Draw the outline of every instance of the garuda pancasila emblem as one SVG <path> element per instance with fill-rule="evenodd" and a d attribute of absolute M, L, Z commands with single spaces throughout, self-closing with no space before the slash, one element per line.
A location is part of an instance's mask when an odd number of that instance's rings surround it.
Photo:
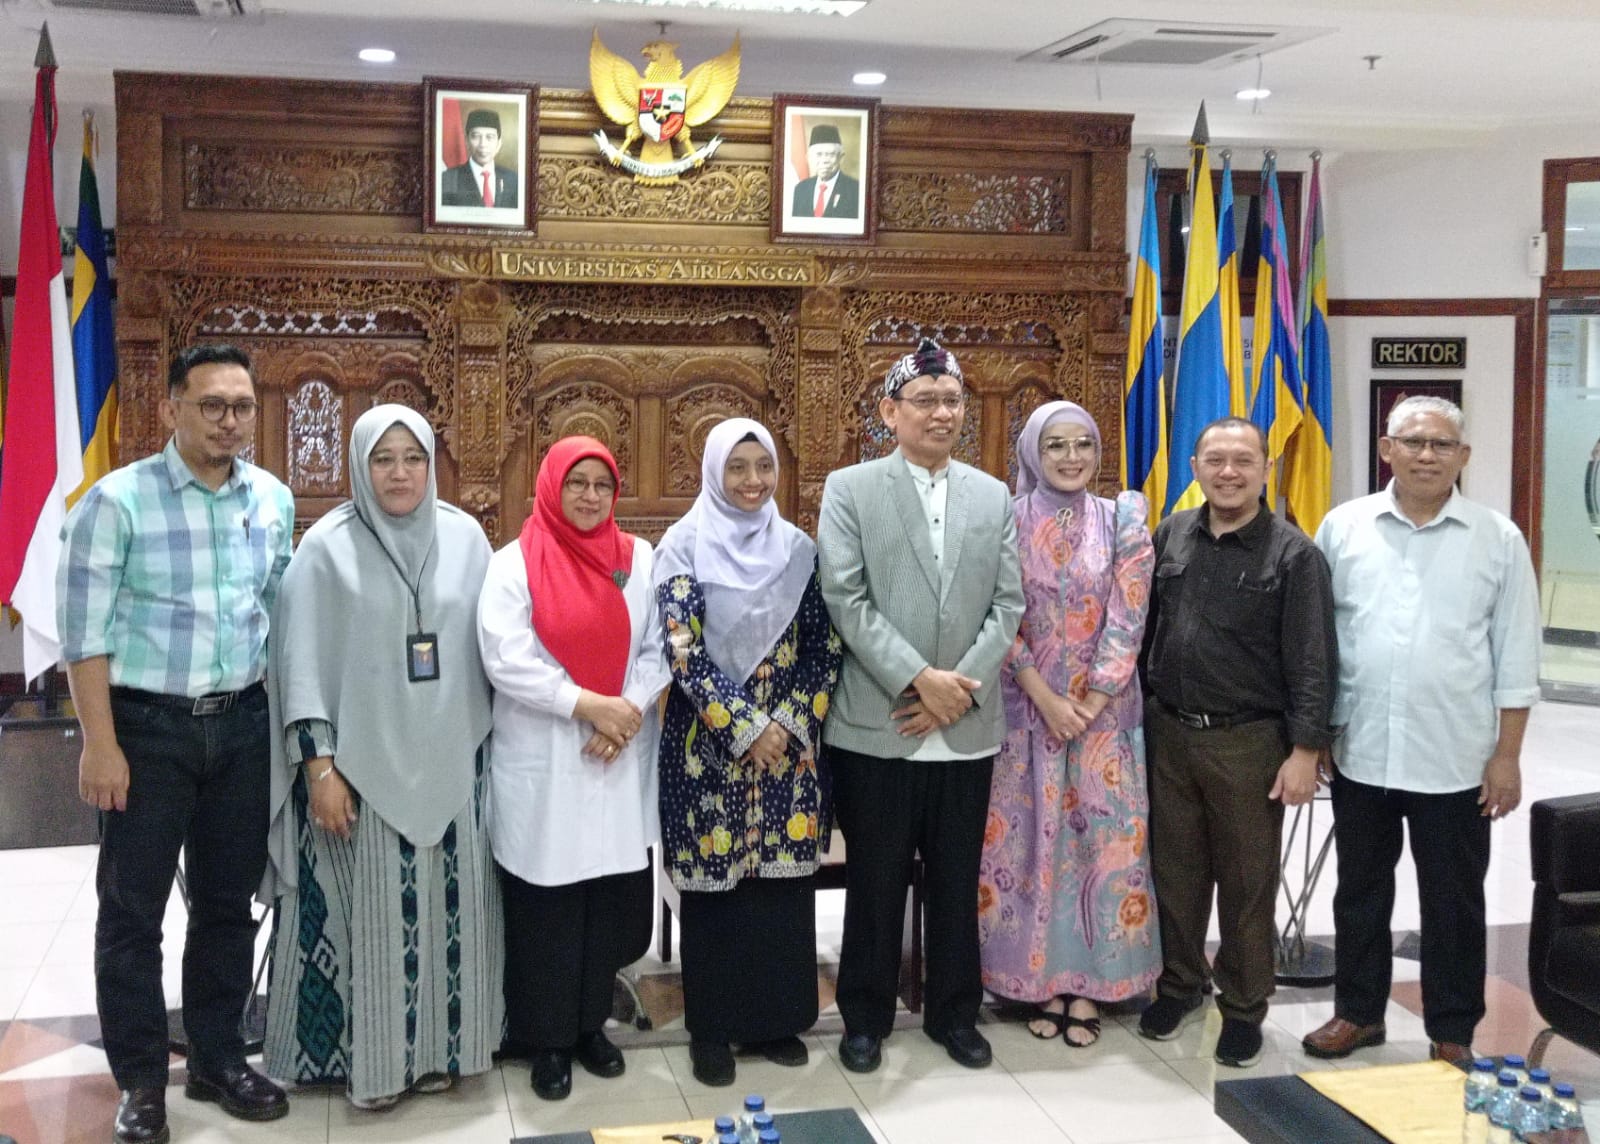
<path fill-rule="evenodd" d="M 705 163 L 721 144 L 720 136 L 696 150 L 690 130 L 711 120 L 729 102 L 739 78 L 740 44 L 737 34 L 730 50 L 695 67 L 685 76 L 673 42 L 662 40 L 650 42 L 640 52 L 649 62 L 642 77 L 630 63 L 604 46 L 596 29 L 591 45 L 590 66 L 592 91 L 602 112 L 613 122 L 627 127 L 621 147 L 613 145 L 602 129 L 594 137 L 603 155 L 613 164 L 631 173 L 639 184 L 666 185 L 678 182 L 680 175 Z M 628 153 L 635 143 L 641 144 L 637 157 Z"/>

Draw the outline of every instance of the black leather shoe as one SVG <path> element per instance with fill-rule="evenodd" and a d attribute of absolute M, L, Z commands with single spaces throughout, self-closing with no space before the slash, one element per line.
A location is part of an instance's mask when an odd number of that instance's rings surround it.
<path fill-rule="evenodd" d="M 170 1139 L 170 1131 L 167 1121 L 164 1086 L 144 1088 L 134 1088 L 122 1091 L 116 1115 L 114 1137 L 116 1144 L 166 1144 Z"/>
<path fill-rule="evenodd" d="M 790 1036 L 748 1045 L 743 1047 L 758 1053 L 770 1062 L 786 1067 L 801 1067 L 808 1063 L 809 1053 L 805 1042 L 798 1036 Z"/>
<path fill-rule="evenodd" d="M 249 1121 L 269 1121 L 285 1116 L 289 1109 L 285 1091 L 246 1064 L 238 1063 L 212 1073 L 191 1070 L 185 1089 L 186 1098 L 192 1100 L 218 1103 L 225 1112 L 237 1118 Z"/>
<path fill-rule="evenodd" d="M 951 1058 L 965 1067 L 976 1069 L 988 1067 L 992 1060 L 992 1052 L 989 1042 L 971 1026 L 953 1028 L 935 1039 L 943 1045 Z"/>
<path fill-rule="evenodd" d="M 690 1050 L 693 1074 L 698 1083 L 711 1087 L 727 1087 L 735 1081 L 736 1066 L 733 1054 L 728 1043 L 691 1039 Z"/>
<path fill-rule="evenodd" d="M 847 1070 L 857 1073 L 871 1073 L 881 1065 L 881 1048 L 882 1038 L 868 1034 L 847 1032 L 840 1043 L 839 1054 L 841 1063 Z"/>
<path fill-rule="evenodd" d="M 574 1054 L 579 1063 L 591 1074 L 601 1078 L 612 1078 L 622 1075 L 625 1070 L 625 1062 L 622 1052 L 600 1031 L 580 1035 L 574 1049 Z"/>
<path fill-rule="evenodd" d="M 567 1098 L 571 1090 L 571 1054 L 561 1050 L 536 1050 L 531 1057 L 531 1082 L 534 1093 L 544 1100 L 555 1101 Z"/>

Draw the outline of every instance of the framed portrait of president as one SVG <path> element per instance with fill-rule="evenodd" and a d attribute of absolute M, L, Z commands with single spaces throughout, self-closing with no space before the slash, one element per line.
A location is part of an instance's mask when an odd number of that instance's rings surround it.
<path fill-rule="evenodd" d="M 493 233 L 507 231 L 534 232 L 535 226 L 538 90 L 536 86 L 479 80 L 423 79 L 425 136 L 424 231 Z"/>
<path fill-rule="evenodd" d="M 771 241 L 870 242 L 875 239 L 878 150 L 878 100 L 779 94 L 773 99 L 773 152 L 771 194 Z"/>

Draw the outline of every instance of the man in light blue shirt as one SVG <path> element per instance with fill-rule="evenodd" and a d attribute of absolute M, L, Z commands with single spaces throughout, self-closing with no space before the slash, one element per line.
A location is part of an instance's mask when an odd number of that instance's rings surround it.
<path fill-rule="evenodd" d="M 1336 507 L 1315 536 L 1332 570 L 1341 669 L 1332 722 L 1345 730 L 1333 749 L 1337 768 L 1332 787 L 1337 849 L 1335 1016 L 1302 1041 L 1308 1054 L 1330 1059 L 1382 1041 L 1391 979 L 1391 917 L 1404 822 L 1417 869 L 1421 908 L 1421 975 L 1424 1017 L 1434 1059 L 1469 1059 L 1472 1033 L 1485 1012 L 1486 929 L 1483 883 L 1490 857 L 1490 823 L 1513 811 L 1521 800 L 1520 751 L 1529 711 L 1538 698 L 1539 602 L 1528 546 L 1514 524 L 1501 514 L 1464 498 L 1454 486 L 1470 456 L 1461 409 L 1444 399 L 1414 396 L 1395 405 L 1378 448 L 1395 475 L 1387 490 Z"/>
<path fill-rule="evenodd" d="M 188 893 L 188 930 L 183 963 L 183 1022 L 191 1043 L 186 1094 L 247 1120 L 273 1120 L 288 1113 L 283 1091 L 246 1065 L 239 1020 L 250 992 L 256 926 L 249 906 L 266 864 L 269 764 L 267 700 L 262 685 L 270 611 L 291 551 L 294 505 L 290 491 L 270 474 L 237 457 L 255 437 L 257 404 L 249 357 L 233 346 L 208 344 L 182 351 L 172 363 L 160 415 L 173 434 L 163 451 L 109 473 L 92 487 L 66 518 L 58 575 L 57 619 L 75 708 L 83 733 L 79 795 L 102 812 L 95 944 L 97 1004 L 108 1063 L 122 1093 L 112 1138 L 120 1144 L 162 1144 L 171 1137 L 164 1104 L 169 1068 L 166 1006 L 162 986 L 162 921 L 182 848 Z"/>

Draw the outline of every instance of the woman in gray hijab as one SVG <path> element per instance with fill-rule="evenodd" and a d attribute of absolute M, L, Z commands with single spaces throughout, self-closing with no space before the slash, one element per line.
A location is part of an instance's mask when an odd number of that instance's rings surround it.
<path fill-rule="evenodd" d="M 363 1110 L 389 1108 L 408 1092 L 442 1092 L 458 1077 L 487 1071 L 501 1032 L 503 943 L 500 902 L 487 834 L 486 773 L 492 699 L 476 646 L 476 606 L 491 550 L 480 525 L 462 510 L 437 501 L 434 434 L 423 416 L 392 403 L 365 412 L 352 429 L 349 461 L 353 499 L 323 516 L 305 535 L 282 582 L 274 613 L 268 678 L 273 718 L 273 820 L 268 888 L 277 901 L 265 1060 L 269 1074 L 302 1083 L 345 1081 L 350 1102 Z"/>

